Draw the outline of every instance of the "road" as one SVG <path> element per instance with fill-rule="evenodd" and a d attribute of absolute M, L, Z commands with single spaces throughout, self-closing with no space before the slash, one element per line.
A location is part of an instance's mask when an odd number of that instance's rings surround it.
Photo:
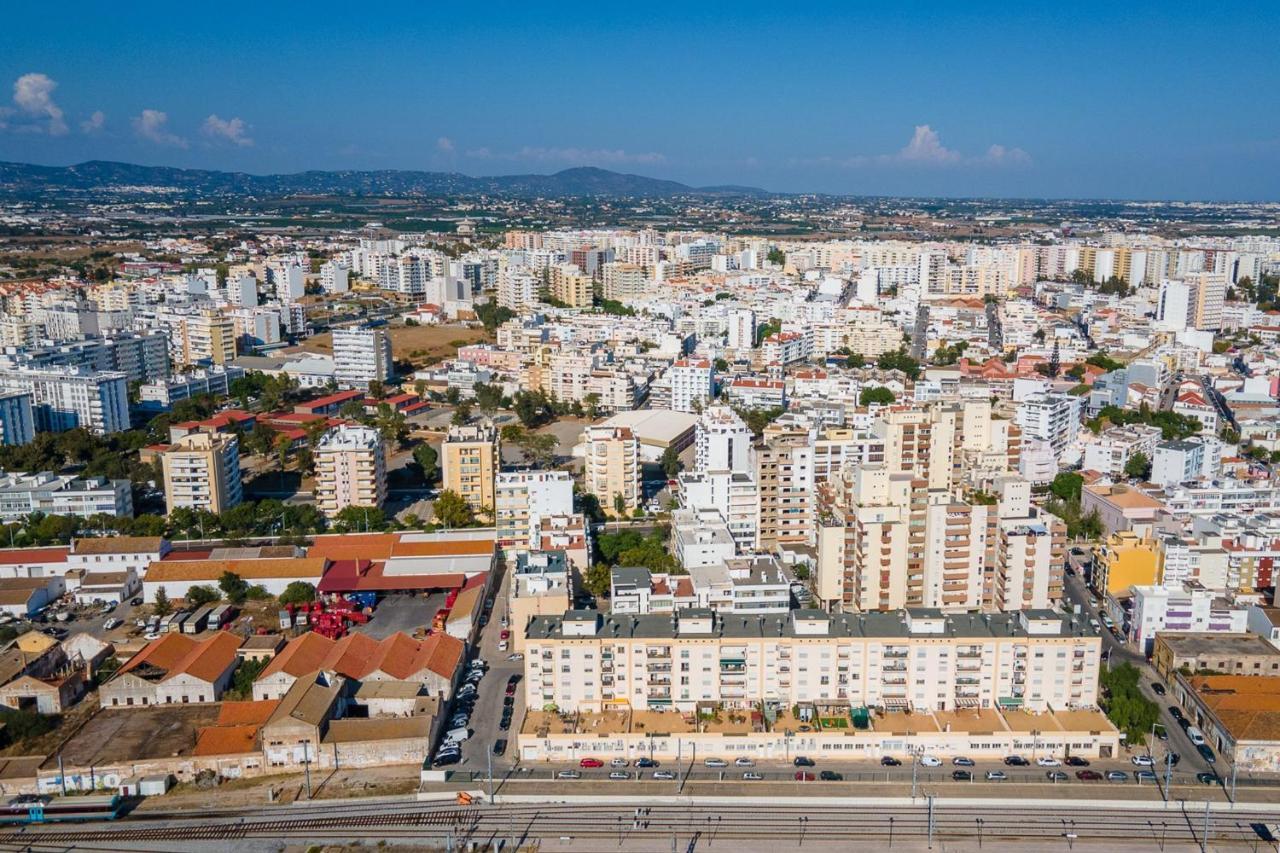
<path fill-rule="evenodd" d="M 1169 736 L 1164 746 L 1181 757 L 1177 770 L 1192 774 L 1206 771 L 1220 772 L 1219 768 L 1211 765 L 1203 759 L 1168 709 L 1174 702 L 1171 695 L 1159 696 L 1152 688 L 1153 683 L 1160 683 L 1167 688 L 1143 655 L 1128 645 L 1119 641 L 1113 633 L 1104 629 L 1101 633 L 1104 654 L 1109 668 L 1127 662 L 1136 667 L 1140 674 L 1139 688 L 1146 697 L 1157 703 L 1160 709 L 1159 723 Z M 1085 617 L 1100 620 L 1100 614 L 1091 593 L 1085 588 L 1083 557 L 1070 553 L 1068 560 L 1072 570 L 1064 577 L 1064 594 L 1069 604 L 1080 606 Z M 1155 748 L 1150 752 L 1158 763 L 1164 762 L 1165 749 Z"/>
<path fill-rule="evenodd" d="M 747 850 L 809 849 L 842 850 L 899 845 L 900 849 L 977 849 L 989 841 L 998 848 L 1072 849 L 1077 845 L 1136 845 L 1128 849 L 1191 850 L 1206 842 L 1209 850 L 1248 849 L 1271 838 L 1268 829 L 1280 815 L 1277 806 L 1211 810 L 1196 802 L 1151 805 L 1025 801 L 984 802 L 928 796 L 913 801 L 901 798 L 840 802 L 796 797 L 705 802 L 681 802 L 635 799 L 618 802 L 503 802 L 493 805 L 457 806 L 408 801 L 311 803 L 300 806 L 173 814 L 90 825 L 44 825 L 0 835 L 0 847 L 34 850 L 96 849 L 279 850 L 283 841 L 300 844 L 395 842 L 434 845 L 447 850 L 553 848 L 697 851 L 719 848 Z"/>

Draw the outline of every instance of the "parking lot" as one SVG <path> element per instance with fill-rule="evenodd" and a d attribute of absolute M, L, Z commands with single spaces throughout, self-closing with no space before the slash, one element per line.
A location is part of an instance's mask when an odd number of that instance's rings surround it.
<path fill-rule="evenodd" d="M 399 631 L 412 636 L 415 630 L 430 626 L 437 611 L 443 606 L 446 597 L 445 593 L 434 593 L 426 595 L 392 594 L 380 598 L 368 623 L 354 626 L 355 630 L 381 640 Z"/>
<path fill-rule="evenodd" d="M 16 619 L 5 623 L 20 635 L 30 630 L 40 630 L 62 640 L 75 634 L 86 633 L 96 638 L 117 642 L 122 641 L 132 632 L 136 632 L 135 624 L 134 607 L 128 599 L 108 611 L 99 605 L 71 605 L 66 598 L 52 604 L 40 615 L 30 619 Z M 105 626 L 110 619 L 119 619 L 122 623 L 109 631 Z M 60 620 L 56 617 L 65 613 L 67 618 Z"/>

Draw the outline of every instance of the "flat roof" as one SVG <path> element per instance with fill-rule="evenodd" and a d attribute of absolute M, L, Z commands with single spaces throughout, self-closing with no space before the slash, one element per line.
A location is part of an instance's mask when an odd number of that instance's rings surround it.
<path fill-rule="evenodd" d="M 693 414 L 662 409 L 640 409 L 620 412 L 603 422 L 594 426 L 601 427 L 629 427 L 640 443 L 649 444 L 669 445 L 694 429 L 698 421 L 698 416 Z"/>

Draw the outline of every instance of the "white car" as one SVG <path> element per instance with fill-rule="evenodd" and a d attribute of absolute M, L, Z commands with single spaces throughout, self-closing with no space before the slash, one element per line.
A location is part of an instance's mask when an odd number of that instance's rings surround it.
<path fill-rule="evenodd" d="M 501 640 L 498 644 L 498 652 L 506 652 L 509 648 L 509 644 L 507 640 Z"/>
<path fill-rule="evenodd" d="M 1061 762 L 1055 758 L 1046 756 L 1038 758 L 1036 760 L 1037 765 L 1041 767 L 1057 767 L 1061 766 Z"/>
<path fill-rule="evenodd" d="M 919 762 L 921 766 L 930 767 L 939 767 L 943 764 L 942 760 L 935 756 L 930 756 L 926 755 L 921 757 Z"/>
<path fill-rule="evenodd" d="M 1140 767 L 1152 767 L 1154 764 L 1152 757 L 1148 755 L 1136 755 L 1131 758 L 1132 765 Z"/>
<path fill-rule="evenodd" d="M 708 768 L 723 768 L 728 766 L 727 761 L 719 758 L 709 758 L 704 760 L 704 766 Z"/>
<path fill-rule="evenodd" d="M 107 619 L 104 623 L 104 629 L 109 631 L 115 629 L 123 624 L 123 620 L 115 617 Z"/>
<path fill-rule="evenodd" d="M 614 768 L 623 768 L 627 767 L 628 763 L 627 759 L 619 758 L 615 758 L 610 761 L 610 766 Z"/>
<path fill-rule="evenodd" d="M 752 759 L 744 757 L 740 757 L 735 760 L 734 764 L 739 767 L 754 767 L 754 762 Z"/>

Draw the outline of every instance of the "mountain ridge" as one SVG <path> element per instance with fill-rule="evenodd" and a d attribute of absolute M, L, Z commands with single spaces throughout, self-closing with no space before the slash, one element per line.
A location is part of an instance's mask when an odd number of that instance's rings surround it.
<path fill-rule="evenodd" d="M 160 188 L 204 195 L 289 195 L 486 194 L 525 197 L 671 197 L 685 195 L 716 196 L 761 196 L 773 194 L 759 188 L 734 186 L 694 187 L 679 182 L 588 166 L 574 167 L 549 174 L 522 174 L 476 177 L 460 173 L 416 170 L 310 170 L 293 173 L 257 175 L 245 172 L 142 165 L 115 161 L 93 160 L 67 166 L 52 166 L 0 161 L 0 193 L 27 194 L 50 190 L 82 191 L 129 188 Z"/>

